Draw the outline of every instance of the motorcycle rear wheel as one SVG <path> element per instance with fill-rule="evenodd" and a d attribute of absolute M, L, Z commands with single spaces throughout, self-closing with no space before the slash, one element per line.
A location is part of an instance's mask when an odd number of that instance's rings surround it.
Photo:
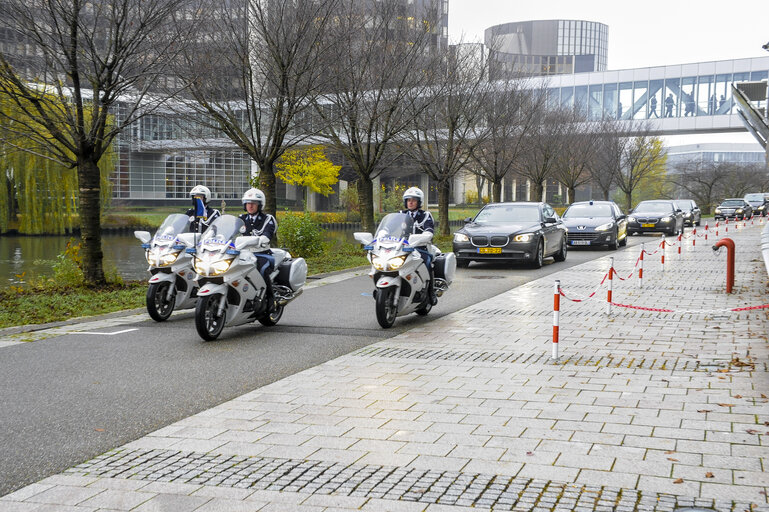
<path fill-rule="evenodd" d="M 223 311 L 221 316 L 217 316 L 218 309 L 221 295 L 212 295 L 199 298 L 196 306 L 195 317 L 195 324 L 198 334 L 206 341 L 213 341 L 221 334 L 226 320 L 226 309 Z"/>
<path fill-rule="evenodd" d="M 379 289 L 376 294 L 376 314 L 377 320 L 381 327 L 386 328 L 392 327 L 397 316 L 397 304 L 394 304 L 394 295 L 396 291 L 396 287 L 387 287 L 389 288 Z"/>
<path fill-rule="evenodd" d="M 281 318 L 284 310 L 284 306 L 276 305 L 275 310 L 271 313 L 266 313 L 261 317 L 257 319 L 262 325 L 269 326 L 273 326 L 277 324 Z"/>
<path fill-rule="evenodd" d="M 167 320 L 173 311 L 175 305 L 176 293 L 173 293 L 170 300 L 166 300 L 169 287 L 173 285 L 168 281 L 164 282 L 150 284 L 146 296 L 146 305 L 149 316 L 155 321 L 160 322 Z"/>

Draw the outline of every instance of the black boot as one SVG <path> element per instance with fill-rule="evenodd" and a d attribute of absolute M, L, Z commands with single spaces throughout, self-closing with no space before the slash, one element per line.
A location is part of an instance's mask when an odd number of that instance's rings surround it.
<path fill-rule="evenodd" d="M 430 268 L 430 279 L 428 285 L 428 295 L 431 305 L 433 306 L 437 305 L 438 301 L 437 296 L 435 292 L 434 283 L 435 279 L 434 276 L 434 272 L 432 268 Z"/>

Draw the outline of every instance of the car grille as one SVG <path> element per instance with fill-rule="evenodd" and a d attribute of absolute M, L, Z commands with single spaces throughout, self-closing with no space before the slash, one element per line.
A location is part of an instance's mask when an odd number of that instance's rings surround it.
<path fill-rule="evenodd" d="M 489 246 L 496 247 L 503 247 L 507 245 L 509 241 L 509 236 L 492 236 L 489 240 L 489 237 L 485 236 L 471 236 L 471 242 L 474 246 L 481 247 L 485 247 Z"/>
<path fill-rule="evenodd" d="M 657 218 L 646 218 L 636 217 L 637 222 L 640 223 L 652 223 L 656 224 L 657 223 L 659 219 Z"/>
<path fill-rule="evenodd" d="M 508 237 L 506 236 L 492 236 L 490 240 L 490 244 L 491 246 L 500 247 L 506 246 L 508 243 Z"/>
<path fill-rule="evenodd" d="M 568 232 L 568 240 L 594 240 L 598 237 L 598 233 L 592 232 L 593 233 L 587 232 Z"/>
<path fill-rule="evenodd" d="M 721 209 L 721 213 L 724 214 L 730 215 L 735 213 L 735 209 Z"/>
<path fill-rule="evenodd" d="M 488 237 L 484 236 L 472 236 L 471 239 L 472 244 L 476 246 L 488 246 Z"/>

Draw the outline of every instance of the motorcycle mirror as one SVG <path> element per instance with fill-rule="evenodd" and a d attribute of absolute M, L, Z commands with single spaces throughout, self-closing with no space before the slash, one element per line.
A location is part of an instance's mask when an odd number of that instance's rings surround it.
<path fill-rule="evenodd" d="M 373 241 L 373 237 L 371 233 L 361 232 L 355 232 L 353 235 L 355 240 L 359 241 L 362 245 L 368 245 Z"/>
<path fill-rule="evenodd" d="M 149 243 L 151 239 L 151 236 L 149 232 L 145 231 L 134 231 L 134 235 L 137 239 L 143 243 Z"/>

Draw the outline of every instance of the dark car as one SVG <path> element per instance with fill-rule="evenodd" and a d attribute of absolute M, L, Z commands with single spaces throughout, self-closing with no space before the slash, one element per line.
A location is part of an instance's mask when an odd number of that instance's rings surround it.
<path fill-rule="evenodd" d="M 632 234 L 650 232 L 661 232 L 665 234 L 673 236 L 682 232 L 684 224 L 682 209 L 676 207 L 672 200 L 649 200 L 640 202 L 628 216 L 628 231 Z"/>
<path fill-rule="evenodd" d="M 701 213 L 700 209 L 692 199 L 676 199 L 674 202 L 677 208 L 682 210 L 684 218 L 684 223 L 690 226 L 700 226 L 701 222 Z"/>
<path fill-rule="evenodd" d="M 769 212 L 769 195 L 762 193 L 749 193 L 744 196 L 744 200 L 750 204 L 752 208 L 755 215 L 766 216 Z"/>
<path fill-rule="evenodd" d="M 741 220 L 752 216 L 753 210 L 750 204 L 742 198 L 731 198 L 725 200 L 714 209 L 714 218 L 717 220 L 732 218 Z"/>
<path fill-rule="evenodd" d="M 568 242 L 570 246 L 597 246 L 604 245 L 614 249 L 627 244 L 627 218 L 613 201 L 587 201 L 585 202 L 576 202 L 569 206 L 562 216 L 563 221 L 568 231 Z"/>
<path fill-rule="evenodd" d="M 454 234 L 453 249 L 457 259 L 457 266 L 466 267 L 472 261 L 489 261 L 528 262 L 535 268 L 541 268 L 545 257 L 552 256 L 557 261 L 565 261 L 567 254 L 567 230 L 553 208 L 545 203 L 527 202 L 489 203 L 472 219 L 465 219 L 466 225 Z"/>

